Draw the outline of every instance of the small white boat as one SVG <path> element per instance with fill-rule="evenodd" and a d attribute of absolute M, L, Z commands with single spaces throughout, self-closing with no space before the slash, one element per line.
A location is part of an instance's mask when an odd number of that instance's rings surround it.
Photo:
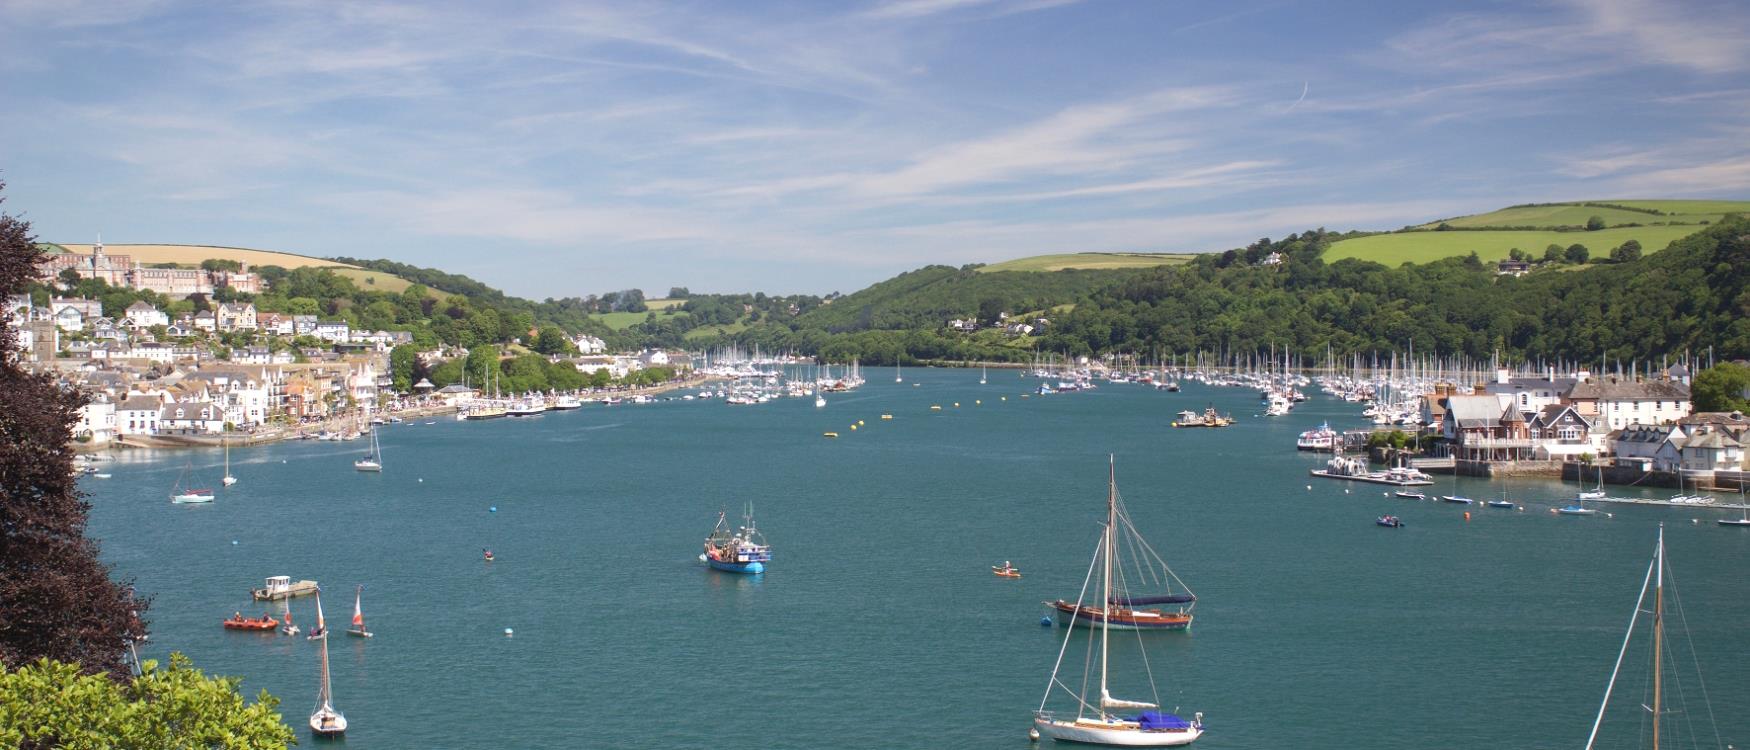
<path fill-rule="evenodd" d="M 362 472 L 382 472 L 382 466 L 380 449 L 376 431 L 374 429 L 371 434 L 371 450 L 366 457 L 353 463 L 355 470 Z"/>
<path fill-rule="evenodd" d="M 185 467 L 173 488 L 170 498 L 173 503 L 182 504 L 212 503 L 215 498 L 214 491 L 207 488 L 201 488 L 185 487 L 184 482 L 192 468 L 192 461 L 184 466 Z"/>
<path fill-rule="evenodd" d="M 346 631 L 349 635 L 366 638 L 370 638 L 374 635 L 366 629 L 361 607 L 362 593 L 362 584 L 357 587 L 355 594 L 355 605 L 350 628 Z"/>
<path fill-rule="evenodd" d="M 318 706 L 309 719 L 309 724 L 313 733 L 319 736 L 336 736 L 344 734 L 349 724 L 344 715 L 333 707 L 327 643 L 320 600 L 318 593 L 317 604 L 317 624 L 314 632 L 320 632 L 321 636 L 310 636 L 322 640 L 320 655 L 320 685 L 318 697 Z"/>
<path fill-rule="evenodd" d="M 224 460 L 225 472 L 222 481 L 222 485 L 226 487 L 234 486 L 239 480 L 231 474 L 229 468 L 229 448 L 228 441 L 224 441 Z"/>
<path fill-rule="evenodd" d="M 113 476 L 109 473 L 97 472 L 92 474 L 93 477 L 99 479 L 108 479 Z"/>

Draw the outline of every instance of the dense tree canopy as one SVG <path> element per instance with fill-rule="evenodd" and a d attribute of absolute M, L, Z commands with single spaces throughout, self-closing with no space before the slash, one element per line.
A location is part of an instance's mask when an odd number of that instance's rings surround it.
<path fill-rule="evenodd" d="M 0 665 L 18 666 L 44 657 L 80 665 L 87 672 L 127 673 L 123 656 L 126 643 L 146 633 L 140 614 L 146 607 L 129 588 L 110 580 L 108 567 L 99 560 L 97 543 L 83 535 L 89 508 L 73 480 L 71 430 L 84 399 L 80 393 L 61 388 L 51 376 L 27 373 L 14 355 L 18 338 L 9 316 L 0 316 Z M 26 288 L 40 253 L 27 223 L 0 213 L 0 298 Z"/>
<path fill-rule="evenodd" d="M 1692 403 L 1696 411 L 1737 411 L 1750 413 L 1750 399 L 1745 396 L 1750 393 L 1750 368 L 1729 362 L 1718 364 L 1695 375 L 1692 380 Z"/>
<path fill-rule="evenodd" d="M 81 673 L 79 666 L 45 659 L 9 670 L 0 664 L 0 746 L 30 750 L 56 748 L 71 750 L 162 750 L 168 748 L 222 748 L 245 750 L 285 748 L 296 738 L 275 710 L 279 701 L 263 691 L 254 703 L 247 703 L 238 692 L 237 678 L 208 678 L 180 654 L 172 654 L 168 669 L 146 660 L 141 676 L 123 682 Z"/>

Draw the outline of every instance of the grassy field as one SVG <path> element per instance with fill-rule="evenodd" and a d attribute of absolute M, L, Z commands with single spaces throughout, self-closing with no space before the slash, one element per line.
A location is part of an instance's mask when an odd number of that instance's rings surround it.
<path fill-rule="evenodd" d="M 1048 272 L 1072 268 L 1077 269 L 1107 269 L 1140 268 L 1188 263 L 1192 256 L 1185 254 L 1104 253 L 1067 253 L 1026 257 L 988 265 L 977 270 L 981 272 L 1031 271 Z"/>
<path fill-rule="evenodd" d="M 345 267 L 336 267 L 332 269 L 335 274 L 351 279 L 357 287 L 361 289 L 399 293 L 413 284 L 401 278 L 384 272 L 359 268 Z"/>
<path fill-rule="evenodd" d="M 243 261 L 253 266 L 275 265 L 291 269 L 311 266 L 341 268 L 353 268 L 348 265 L 322 259 L 282 252 L 214 246 L 134 244 L 105 244 L 106 255 L 126 255 L 143 264 L 173 263 L 197 268 L 201 261 L 215 258 Z M 93 251 L 93 245 L 58 243 L 62 247 L 73 253 L 88 255 Z"/>
<path fill-rule="evenodd" d="M 601 321 L 613 330 L 623 330 L 629 327 L 645 321 L 650 311 L 633 313 L 629 312 L 597 313 L 589 316 Z M 670 315 L 685 314 L 671 310 L 664 312 L 656 312 L 659 318 Z"/>
<path fill-rule="evenodd" d="M 651 309 L 660 311 L 672 308 L 678 308 L 686 303 L 687 299 L 650 299 L 645 301 L 647 306 Z"/>
<path fill-rule="evenodd" d="M 748 325 L 744 322 L 739 321 L 728 325 L 715 325 L 703 326 L 686 332 L 682 338 L 688 340 L 697 340 L 721 334 L 732 334 L 745 330 Z"/>
<path fill-rule="evenodd" d="M 1609 251 L 1630 239 L 1638 240 L 1647 254 L 1664 249 L 1670 242 L 1701 230 L 1701 225 L 1609 229 L 1590 232 L 1524 231 L 1481 231 L 1407 232 L 1376 235 L 1339 241 L 1331 246 L 1323 258 L 1328 263 L 1348 258 L 1358 258 L 1393 266 L 1406 262 L 1423 263 L 1447 257 L 1466 255 L 1474 251 L 1484 262 L 1505 259 L 1510 249 L 1517 247 L 1541 258 L 1545 248 L 1552 243 L 1566 247 L 1575 243 L 1585 245 L 1593 258 L 1608 256 Z"/>
<path fill-rule="evenodd" d="M 1631 223 L 1676 222 L 1687 224 L 1719 221 L 1727 212 L 1750 212 L 1750 201 L 1604 200 L 1596 202 L 1663 211 L 1668 215 L 1654 215 L 1617 208 L 1571 204 L 1514 207 L 1486 213 L 1440 220 L 1421 225 L 1425 228 L 1432 228 L 1443 222 L 1458 228 L 1521 226 L 1551 227 L 1584 226 L 1592 215 L 1599 217 L 1612 226 Z"/>

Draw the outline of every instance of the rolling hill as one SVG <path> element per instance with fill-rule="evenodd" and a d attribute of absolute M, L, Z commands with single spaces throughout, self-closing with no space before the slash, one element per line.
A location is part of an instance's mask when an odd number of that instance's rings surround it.
<path fill-rule="evenodd" d="M 1395 265 L 1406 262 L 1421 263 L 1475 252 L 1484 262 L 1506 258 L 1513 247 L 1540 257 L 1548 245 L 1584 244 L 1594 258 L 1606 255 L 1612 249 L 1631 239 L 1638 241 L 1646 253 L 1656 252 L 1721 220 L 1727 213 L 1750 213 L 1750 201 L 1608 200 L 1514 206 L 1491 212 L 1439 220 L 1400 231 L 1343 240 L 1333 244 L 1323 256 L 1327 263 L 1353 258 Z M 1589 232 L 1583 228 L 1592 217 L 1599 217 L 1608 228 Z"/>
<path fill-rule="evenodd" d="M 1188 254 L 1146 253 L 1107 253 L 1087 252 L 1081 253 L 1051 254 L 1014 259 L 984 266 L 977 270 L 986 273 L 1017 271 L 1039 271 L 1050 272 L 1068 269 L 1092 270 L 1142 268 L 1187 263 L 1193 256 Z"/>

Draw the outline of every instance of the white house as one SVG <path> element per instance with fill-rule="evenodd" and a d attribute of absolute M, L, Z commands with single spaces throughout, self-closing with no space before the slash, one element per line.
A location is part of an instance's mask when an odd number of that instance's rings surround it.
<path fill-rule="evenodd" d="M 73 428 L 73 436 L 77 439 L 85 440 L 93 444 L 104 444 L 113 441 L 117 428 L 117 405 L 106 397 L 99 396 L 94 398 L 80 408 L 78 421 Z"/>
<path fill-rule="evenodd" d="M 1619 430 L 1634 424 L 1663 424 L 1675 422 L 1691 413 L 1690 390 L 1680 383 L 1669 381 L 1624 381 L 1612 377 L 1577 383 L 1568 391 L 1567 400 L 1574 405 L 1580 415 L 1607 430 Z"/>
<path fill-rule="evenodd" d="M 1552 375 L 1538 377 L 1510 376 L 1507 370 L 1497 370 L 1495 381 L 1485 385 L 1485 392 L 1494 395 L 1511 397 L 1515 406 L 1522 411 L 1539 412 L 1549 406 L 1563 403 L 1565 395 L 1579 382 L 1577 378 L 1557 378 Z"/>
<path fill-rule="evenodd" d="M 257 315 L 253 303 L 221 303 L 216 310 L 216 324 L 219 330 L 227 331 L 248 330 L 255 330 L 257 326 Z"/>
<path fill-rule="evenodd" d="M 193 316 L 193 324 L 196 329 L 208 332 L 214 332 L 217 328 L 217 319 L 215 314 L 211 311 L 202 311 Z"/>
<path fill-rule="evenodd" d="M 159 397 L 140 394 L 133 394 L 115 407 L 116 430 L 122 435 L 151 435 L 157 432 L 159 419 L 163 403 Z"/>
<path fill-rule="evenodd" d="M 599 354 L 606 351 L 606 344 L 601 338 L 586 334 L 580 334 L 572 340 L 580 354 L 586 355 Z"/>
<path fill-rule="evenodd" d="M 225 422 L 224 409 L 210 402 L 182 402 L 164 405 L 160 411 L 158 423 L 160 431 L 166 432 L 175 431 L 201 433 L 218 433 L 223 431 Z"/>
<path fill-rule="evenodd" d="M 125 310 L 125 316 L 136 328 L 149 328 L 155 325 L 161 325 L 168 326 L 170 322 L 169 315 L 142 300 L 132 304 Z"/>
<path fill-rule="evenodd" d="M 78 307 L 66 306 L 52 312 L 52 318 L 57 328 L 64 331 L 81 331 L 84 327 L 84 315 Z"/>
<path fill-rule="evenodd" d="M 322 321 L 315 324 L 312 334 L 318 338 L 331 343 L 341 344 L 348 343 L 350 336 L 350 325 L 344 321 Z"/>

